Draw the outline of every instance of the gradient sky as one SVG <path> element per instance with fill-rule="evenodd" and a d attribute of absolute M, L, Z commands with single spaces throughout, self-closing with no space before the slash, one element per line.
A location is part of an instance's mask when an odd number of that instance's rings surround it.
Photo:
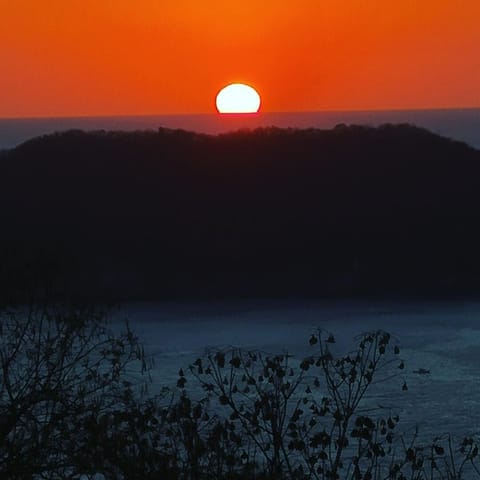
<path fill-rule="evenodd" d="M 214 95 L 225 84 L 235 81 L 249 82 L 261 93 L 264 111 L 292 111 L 480 107 L 480 0 L 113 0 L 0 0 L 0 117 L 191 113 L 215 112 Z"/>

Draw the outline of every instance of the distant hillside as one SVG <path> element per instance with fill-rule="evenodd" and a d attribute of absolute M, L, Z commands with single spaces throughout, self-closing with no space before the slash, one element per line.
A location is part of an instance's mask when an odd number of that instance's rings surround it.
<path fill-rule="evenodd" d="M 33 139 L 10 151 L 0 153 L 1 280 L 4 290 L 26 290 L 28 285 L 45 282 L 77 294 L 122 299 L 304 295 L 318 296 L 364 294 L 423 293 L 480 293 L 480 151 L 409 125 L 387 125 L 377 128 L 338 125 L 334 130 L 260 129 L 213 136 L 168 129 L 132 133 L 71 131 Z"/>

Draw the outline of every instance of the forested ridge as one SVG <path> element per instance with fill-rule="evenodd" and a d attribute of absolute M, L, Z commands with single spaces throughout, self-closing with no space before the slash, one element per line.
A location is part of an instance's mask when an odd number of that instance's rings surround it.
<path fill-rule="evenodd" d="M 1 283 L 19 292 L 26 283 L 49 277 L 56 286 L 80 295 L 116 299 L 142 299 L 262 296 L 313 296 L 421 293 L 436 294 L 476 293 L 480 287 L 480 152 L 464 144 L 410 125 L 385 125 L 377 128 L 340 125 L 331 130 L 262 128 L 212 136 L 179 130 L 140 131 L 131 133 L 69 131 L 36 138 L 0 155 Z"/>

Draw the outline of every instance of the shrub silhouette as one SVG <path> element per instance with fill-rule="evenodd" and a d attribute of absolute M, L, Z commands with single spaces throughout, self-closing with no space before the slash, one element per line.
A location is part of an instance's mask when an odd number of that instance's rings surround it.
<path fill-rule="evenodd" d="M 358 412 L 361 401 L 383 371 L 393 362 L 397 362 L 398 346 L 390 346 L 390 334 L 379 331 L 360 336 L 357 350 L 337 359 L 332 353 L 333 335 L 320 331 L 310 337 L 310 345 L 317 346 L 318 352 L 298 362 L 288 354 L 267 356 L 259 352 L 246 352 L 236 349 L 211 353 L 204 359 L 199 358 L 190 369 L 210 398 L 216 401 L 227 422 L 227 427 L 236 432 L 259 452 L 256 459 L 264 462 L 266 475 L 271 478 L 341 478 L 354 472 L 356 479 L 379 468 L 377 459 L 391 453 L 396 419 L 370 418 Z M 353 442 L 358 453 L 352 457 Z"/>
<path fill-rule="evenodd" d="M 108 330 L 104 314 L 95 310 L 45 307 L 33 308 L 28 311 L 1 311 L 0 316 L 0 477 L 9 479 L 42 478 L 69 478 L 98 469 L 115 471 L 115 464 L 108 464 L 113 458 L 105 452 L 110 448 L 118 449 L 122 443 L 133 444 L 136 438 L 122 427 L 120 416 L 126 421 L 133 418 L 129 415 L 140 409 L 137 399 L 141 393 L 140 374 L 147 371 L 147 360 L 133 332 L 128 328 L 122 333 L 115 335 Z"/>
<path fill-rule="evenodd" d="M 311 354 L 300 360 L 285 353 L 276 355 L 238 349 L 212 350 L 185 369 L 180 369 L 176 389 L 164 388 L 158 395 L 146 392 L 148 360 L 131 329 L 115 335 L 108 330 L 105 314 L 87 309 L 69 309 L 56 307 L 2 313 L 0 317 L 0 477 L 11 479 L 39 478 L 60 479 L 99 475 L 106 479 L 229 480 L 251 479 L 266 480 L 331 480 L 335 479 L 452 480 L 480 478 L 477 437 L 455 438 L 449 434 L 439 435 L 430 442 L 420 441 L 416 430 L 410 437 L 399 431 L 399 417 L 392 411 L 373 406 L 368 396 L 375 389 L 396 386 L 400 395 L 407 385 L 398 342 L 385 331 L 368 332 L 356 337 L 354 349 L 345 353 L 330 333 L 320 330 L 310 336 Z"/>
<path fill-rule="evenodd" d="M 317 352 L 299 361 L 287 354 L 273 355 L 236 349 L 211 351 L 188 368 L 207 395 L 190 409 L 198 408 L 198 415 L 204 422 L 195 426 L 195 437 L 202 437 L 201 431 L 209 431 L 209 451 L 226 451 L 218 439 L 223 435 L 229 438 L 233 450 L 229 470 L 217 468 L 214 477 L 211 470 L 196 471 L 196 477 L 186 474 L 184 478 L 219 478 L 312 479 L 321 480 L 344 479 L 362 480 L 375 479 L 418 480 L 471 478 L 480 472 L 477 465 L 478 447 L 475 438 L 454 439 L 449 435 L 439 436 L 429 443 L 418 442 L 417 431 L 409 441 L 398 429 L 399 416 L 380 407 L 372 408 L 367 399 L 372 390 L 393 379 L 400 393 L 408 388 L 406 380 L 396 372 L 404 371 L 404 361 L 399 357 L 400 349 L 389 333 L 382 331 L 369 332 L 356 337 L 356 348 L 346 354 L 335 354 L 335 337 L 331 334 L 320 330 L 309 338 L 309 344 Z M 182 368 L 179 379 L 182 403 L 186 400 L 189 381 Z M 207 406 L 216 418 L 211 428 L 205 422 L 209 417 Z"/>

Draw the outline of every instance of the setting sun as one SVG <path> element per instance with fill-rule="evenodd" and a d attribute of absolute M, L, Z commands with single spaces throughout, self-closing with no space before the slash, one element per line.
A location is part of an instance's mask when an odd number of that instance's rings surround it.
<path fill-rule="evenodd" d="M 257 113 L 260 107 L 261 100 L 259 94 L 253 87 L 240 83 L 233 83 L 225 87 L 217 94 L 216 101 L 216 106 L 219 113 Z"/>

